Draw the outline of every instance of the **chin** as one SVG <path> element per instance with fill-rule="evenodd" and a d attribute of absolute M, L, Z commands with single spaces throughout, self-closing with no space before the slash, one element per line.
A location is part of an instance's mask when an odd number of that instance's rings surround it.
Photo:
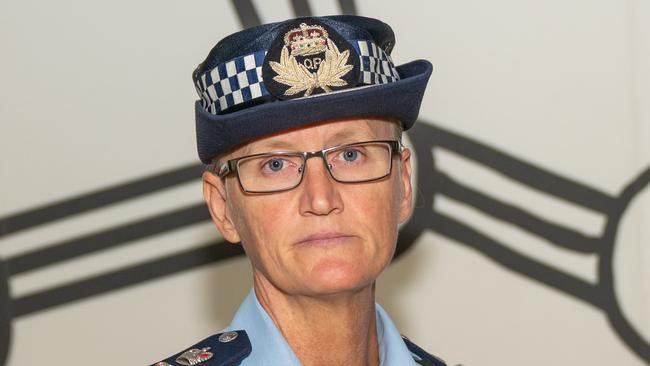
<path fill-rule="evenodd" d="M 309 286 L 315 294 L 326 295 L 333 295 L 351 292 L 356 292 L 372 284 L 378 275 L 371 272 L 369 268 L 361 268 L 359 263 L 354 263 L 338 261 L 325 261 L 317 264 L 312 270 L 309 277 Z"/>

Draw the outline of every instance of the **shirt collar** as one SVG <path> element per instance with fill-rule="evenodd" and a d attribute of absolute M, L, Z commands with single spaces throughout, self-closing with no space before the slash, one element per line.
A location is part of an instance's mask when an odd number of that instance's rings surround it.
<path fill-rule="evenodd" d="M 386 312 L 379 304 L 375 304 L 378 341 L 379 346 L 380 366 L 390 366 L 413 365 L 417 365 L 402 338 L 400 333 Z"/>
<path fill-rule="evenodd" d="M 242 362 L 242 365 L 271 365 L 301 366 L 301 363 L 280 332 L 270 317 L 261 305 L 257 299 L 254 289 L 252 289 L 236 313 L 230 325 L 225 331 L 238 330 L 245 330 L 247 333 L 251 342 L 252 350 L 251 354 Z"/>
<path fill-rule="evenodd" d="M 240 307 L 229 326 L 223 331 L 240 330 L 246 330 L 252 345 L 252 352 L 241 365 L 266 365 L 301 366 L 301 363 L 270 317 L 260 304 L 253 288 Z M 382 307 L 375 303 L 380 362 L 380 366 L 392 366 L 417 365 L 413 359 L 399 332 Z"/>

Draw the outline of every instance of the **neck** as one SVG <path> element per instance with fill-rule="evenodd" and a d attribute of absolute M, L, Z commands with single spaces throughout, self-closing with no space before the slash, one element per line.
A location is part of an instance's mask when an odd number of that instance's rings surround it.
<path fill-rule="evenodd" d="M 324 298 L 299 295 L 290 295 L 279 290 L 262 276 L 255 273 L 254 286 L 258 300 L 274 322 L 304 366 L 339 365 L 362 366 L 379 366 L 379 356 L 376 325 L 374 283 L 360 290 L 343 294 L 332 295 Z"/>

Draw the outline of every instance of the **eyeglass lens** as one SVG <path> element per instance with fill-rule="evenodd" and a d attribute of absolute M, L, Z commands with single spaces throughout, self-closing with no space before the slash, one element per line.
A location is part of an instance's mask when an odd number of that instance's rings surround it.
<path fill-rule="evenodd" d="M 305 164 L 305 155 L 298 153 L 278 153 L 250 157 L 239 160 L 237 169 L 242 186 L 246 191 L 255 192 L 270 192 L 290 189 L 296 186 L 301 182 Z M 389 174 L 391 167 L 391 148 L 389 144 L 381 142 L 370 142 L 361 144 L 346 145 L 326 151 L 325 156 L 326 162 L 331 175 L 336 180 L 342 182 L 362 182 L 381 178 Z"/>

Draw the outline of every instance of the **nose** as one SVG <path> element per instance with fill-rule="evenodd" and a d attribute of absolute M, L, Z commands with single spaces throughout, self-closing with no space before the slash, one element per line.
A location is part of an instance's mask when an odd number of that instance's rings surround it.
<path fill-rule="evenodd" d="M 301 215 L 316 215 L 321 216 L 343 211 L 343 204 L 338 187 L 339 183 L 334 180 L 330 175 L 324 163 L 323 157 L 315 159 L 307 159 L 305 163 L 303 180 L 301 184 L 300 211 Z"/>

